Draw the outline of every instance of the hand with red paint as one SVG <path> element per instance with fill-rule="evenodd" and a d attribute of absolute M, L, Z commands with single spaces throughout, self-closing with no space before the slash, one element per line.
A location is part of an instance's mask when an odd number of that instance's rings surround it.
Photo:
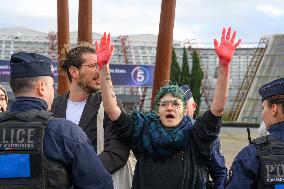
<path fill-rule="evenodd" d="M 110 34 L 109 32 L 107 36 L 105 32 L 101 38 L 99 46 L 97 42 L 95 43 L 96 47 L 97 60 L 99 67 L 100 71 L 105 64 L 109 64 L 110 59 L 112 55 L 114 48 L 114 46 L 110 44 L 111 39 Z"/>
<path fill-rule="evenodd" d="M 236 31 L 234 31 L 232 37 L 231 34 L 231 28 L 230 26 L 226 34 L 226 28 L 223 28 L 221 40 L 220 45 L 216 39 L 214 39 L 215 52 L 219 58 L 220 64 L 221 65 L 228 67 L 229 65 L 235 50 L 240 43 L 241 41 L 241 39 L 238 40 L 234 45 L 234 41 L 236 36 Z"/>

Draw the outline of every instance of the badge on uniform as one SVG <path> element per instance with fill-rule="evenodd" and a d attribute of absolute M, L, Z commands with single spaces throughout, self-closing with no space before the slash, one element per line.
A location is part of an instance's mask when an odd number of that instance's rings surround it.
<path fill-rule="evenodd" d="M 2 182 L 1 178 L 2 179 L 25 178 L 38 177 L 38 175 L 42 175 L 42 168 L 41 164 L 42 160 L 42 144 L 44 131 L 42 126 L 40 122 L 9 122 L 3 123 L 3 121 L 0 125 L 0 182 Z"/>

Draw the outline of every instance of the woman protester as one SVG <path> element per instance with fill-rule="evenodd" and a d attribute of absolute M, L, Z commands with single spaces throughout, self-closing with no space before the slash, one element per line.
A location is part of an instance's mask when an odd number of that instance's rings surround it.
<path fill-rule="evenodd" d="M 210 157 L 210 145 L 217 137 L 220 131 L 221 119 L 228 94 L 229 78 L 229 66 L 236 47 L 240 44 L 241 39 L 234 43 L 236 32 L 231 35 L 231 27 L 227 30 L 224 28 L 222 32 L 221 42 L 214 40 L 215 51 L 219 59 L 218 78 L 211 108 L 204 113 L 204 115 L 196 120 L 194 127 L 186 113 L 186 98 L 180 87 L 173 85 L 166 85 L 159 90 L 154 102 L 153 112 L 147 113 L 139 112 L 135 112 L 128 114 L 120 110 L 117 104 L 116 97 L 113 91 L 112 82 L 110 76 L 109 62 L 114 48 L 110 44 L 110 34 L 104 34 L 101 39 L 99 46 L 96 42 L 96 50 L 100 72 L 101 89 L 104 108 L 111 120 L 114 121 L 114 125 L 122 137 L 128 140 L 137 159 L 132 186 L 135 189 L 155 189 L 160 188 L 167 189 L 180 188 L 184 189 L 193 188 L 206 188 L 199 173 L 199 167 L 207 163 Z"/>

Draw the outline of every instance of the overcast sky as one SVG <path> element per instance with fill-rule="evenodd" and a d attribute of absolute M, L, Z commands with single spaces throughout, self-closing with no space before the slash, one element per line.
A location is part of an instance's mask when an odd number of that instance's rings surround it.
<path fill-rule="evenodd" d="M 207 42 L 211 43 L 214 38 L 220 36 L 221 27 L 230 26 L 237 31 L 238 36 L 246 43 L 252 42 L 257 43 L 262 35 L 280 33 L 284 33 L 284 0 L 176 0 L 176 10 L 174 34 L 174 39 L 178 40 L 193 39 L 200 43 Z M 93 31 L 100 33 L 104 31 L 110 32 L 113 35 L 139 34 L 144 33 L 158 34 L 161 4 L 161 0 L 93 0 Z M 44 32 L 57 31 L 57 20 L 56 16 L 57 12 L 57 0 L 1 0 L 0 7 L 0 28 L 13 27 L 23 27 Z M 69 0 L 69 17 L 70 31 L 76 31 L 78 23 L 78 0 Z"/>

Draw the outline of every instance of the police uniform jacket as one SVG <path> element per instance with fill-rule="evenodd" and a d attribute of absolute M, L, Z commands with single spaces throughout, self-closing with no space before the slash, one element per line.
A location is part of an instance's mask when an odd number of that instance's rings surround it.
<path fill-rule="evenodd" d="M 65 165 L 70 172 L 70 175 L 72 179 L 71 181 L 75 188 L 88 189 L 111 189 L 113 188 L 111 175 L 105 170 L 102 164 L 92 146 L 90 141 L 82 130 L 82 129 L 70 121 L 60 118 L 52 118 L 48 123 L 47 127 L 45 130 L 43 145 L 43 152 L 46 158 L 61 162 Z M 42 100 L 37 98 L 27 97 L 16 97 L 16 101 L 12 104 L 9 110 L 11 112 L 22 112 L 32 110 L 47 110 L 47 104 Z"/>
<path fill-rule="evenodd" d="M 236 157 L 232 165 L 229 175 L 229 180 L 227 185 L 226 188 L 231 189 L 239 188 L 246 189 L 253 188 L 257 188 L 257 184 L 259 177 L 259 170 L 260 172 L 259 163 L 260 165 L 259 158 L 257 148 L 255 144 L 250 144 L 239 152 L 239 153 Z M 275 139 L 281 142 L 284 142 L 284 122 L 280 122 L 272 126 L 269 130 L 270 136 Z"/>
<path fill-rule="evenodd" d="M 227 169 L 225 163 L 225 159 L 221 151 L 221 147 L 220 140 L 218 137 L 213 143 L 211 149 L 211 153 L 210 160 L 209 164 L 208 169 L 210 176 L 213 180 L 213 182 L 214 188 L 219 189 L 223 189 L 227 178 Z"/>

